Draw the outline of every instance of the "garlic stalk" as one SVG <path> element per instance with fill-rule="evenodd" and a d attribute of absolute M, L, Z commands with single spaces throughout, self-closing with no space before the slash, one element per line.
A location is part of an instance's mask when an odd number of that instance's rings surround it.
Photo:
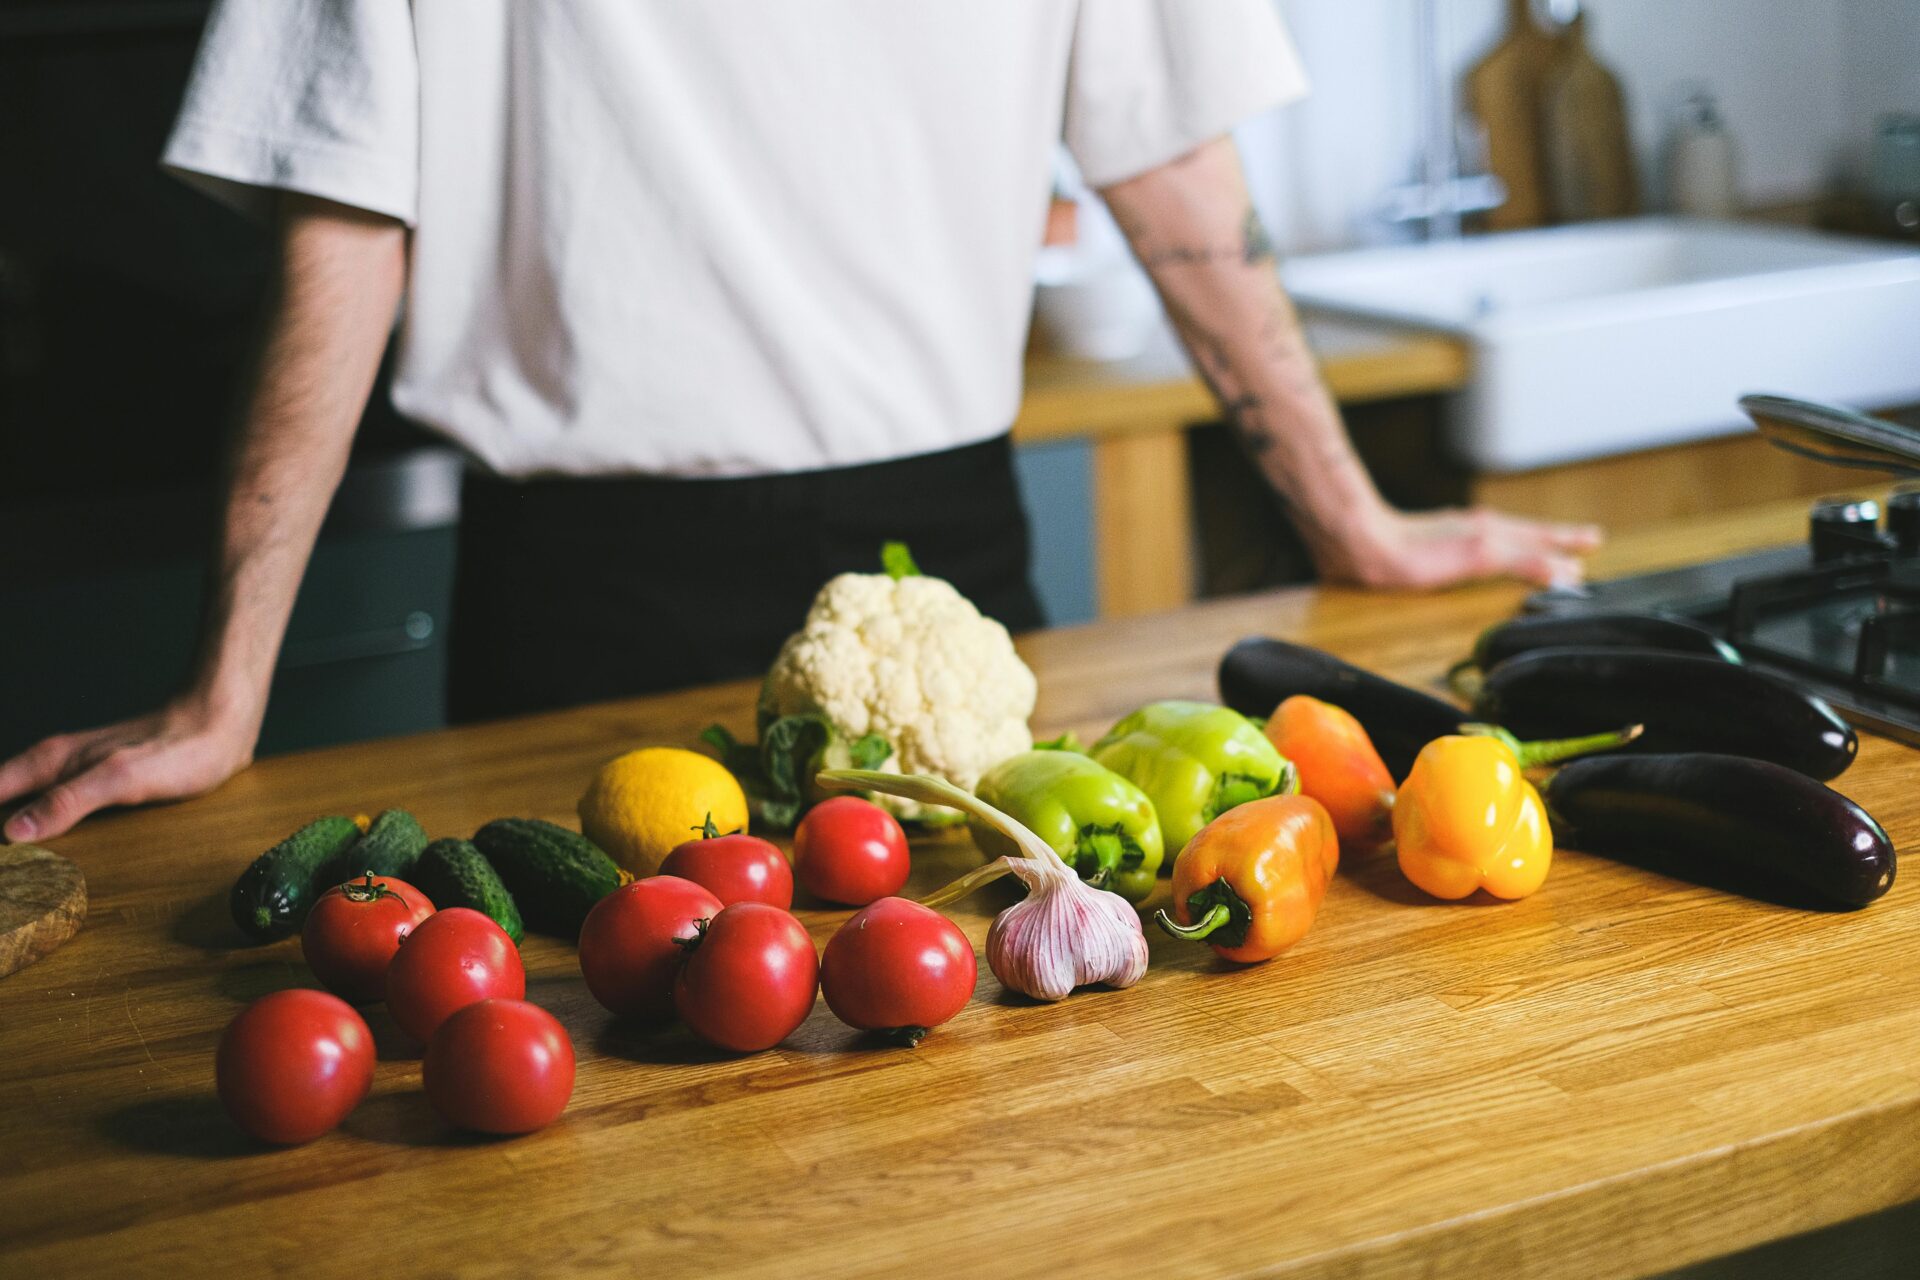
<path fill-rule="evenodd" d="M 961 810 L 1004 833 L 1025 856 L 998 858 L 920 901 L 926 906 L 943 906 L 1006 874 L 1016 875 L 1028 888 L 1028 897 L 1002 911 L 992 922 L 985 945 L 989 967 L 1004 986 L 1043 1001 L 1058 1001 L 1082 985 L 1132 986 L 1144 975 L 1149 951 L 1137 913 L 1120 895 L 1088 886 L 1040 837 L 1011 817 L 960 788 L 935 777 L 849 770 L 821 772 L 816 781 L 827 789 L 874 791 Z"/>

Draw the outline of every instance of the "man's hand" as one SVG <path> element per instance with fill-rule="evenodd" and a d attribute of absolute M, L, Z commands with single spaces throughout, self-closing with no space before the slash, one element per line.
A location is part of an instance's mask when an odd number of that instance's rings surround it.
<path fill-rule="evenodd" d="M 1372 528 L 1323 557 L 1318 567 L 1328 580 L 1375 588 L 1432 588 L 1466 580 L 1511 576 L 1543 587 L 1574 585 L 1584 577 L 1580 557 L 1600 546 L 1603 535 L 1598 527 L 1532 521 L 1485 509 L 1449 510 L 1411 514 L 1388 509 Z"/>
<path fill-rule="evenodd" d="M 198 667 L 189 692 L 153 715 L 92 731 L 48 739 L 0 768 L 0 805 L 28 796 L 37 797 L 4 825 L 9 840 L 53 838 L 101 807 L 189 797 L 209 790 L 248 764 L 258 735 L 278 650 L 310 552 L 339 481 L 402 295 L 406 263 L 406 231 L 398 221 L 289 192 L 280 198 L 279 274 L 256 375 L 229 461 L 224 513 Z"/>
<path fill-rule="evenodd" d="M 92 812 L 106 807 L 193 796 L 211 790 L 250 763 L 259 725 L 258 716 L 222 716 L 184 699 L 150 715 L 95 730 L 49 738 L 0 766 L 0 806 L 31 797 L 29 802 L 4 823 L 4 836 L 15 842 L 58 837 Z"/>
<path fill-rule="evenodd" d="M 1513 576 L 1545 585 L 1579 579 L 1579 557 L 1601 541 L 1597 529 L 1542 524 L 1484 511 L 1406 514 L 1385 502 L 1355 452 L 1278 277 L 1274 251 L 1251 202 L 1233 142 L 1224 136 L 1146 173 L 1103 188 L 1101 192 L 1164 301 L 1169 317 L 1250 457 L 1288 508 L 1323 577 L 1376 587 L 1433 587 L 1476 578 Z"/>

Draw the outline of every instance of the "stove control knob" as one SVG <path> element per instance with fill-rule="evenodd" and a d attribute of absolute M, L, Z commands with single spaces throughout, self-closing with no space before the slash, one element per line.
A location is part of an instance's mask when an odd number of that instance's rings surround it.
<path fill-rule="evenodd" d="M 1815 504 L 1810 517 L 1810 535 L 1815 562 L 1826 562 L 1852 556 L 1882 552 L 1885 548 L 1880 536 L 1878 524 L 1880 513 L 1879 503 L 1871 499 L 1853 500 L 1822 500 Z"/>
<path fill-rule="evenodd" d="M 1920 556 L 1920 487 L 1899 489 L 1888 499 L 1887 528 L 1899 554 L 1903 556 Z"/>

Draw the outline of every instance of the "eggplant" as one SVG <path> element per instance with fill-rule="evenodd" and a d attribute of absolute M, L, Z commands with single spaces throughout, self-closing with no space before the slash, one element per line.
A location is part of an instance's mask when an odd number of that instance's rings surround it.
<path fill-rule="evenodd" d="M 1433 739 L 1457 732 L 1467 717 L 1457 705 L 1373 674 L 1319 650 L 1274 639 L 1254 637 L 1241 640 L 1222 659 L 1217 677 L 1223 701 L 1246 716 L 1269 716 L 1286 697 L 1305 694 L 1342 707 L 1362 723 L 1396 782 L 1405 778 L 1420 750 Z"/>
<path fill-rule="evenodd" d="M 1564 764 L 1542 790 L 1559 844 L 1716 887 L 1793 906 L 1859 909 L 1885 894 L 1895 880 L 1896 852 L 1884 829 L 1856 803 L 1814 780 L 1776 763 L 1723 754 L 1599 755 Z"/>
<path fill-rule="evenodd" d="M 1625 647 L 1671 651 L 1739 663 L 1741 657 L 1731 645 L 1701 625 L 1680 619 L 1643 613 L 1609 612 L 1595 613 L 1523 615 L 1486 629 L 1476 641 L 1470 663 L 1484 672 L 1506 659 L 1534 649 L 1566 647 Z"/>
<path fill-rule="evenodd" d="M 1770 761 L 1823 781 L 1836 777 L 1851 764 L 1859 749 L 1856 733 L 1826 702 L 1768 674 L 1713 658 L 1644 649 L 1591 647 L 1537 649 L 1507 659 L 1485 673 L 1474 701 L 1474 718 L 1499 724 L 1522 739 L 1559 737 L 1588 732 L 1597 724 L 1640 723 L 1646 731 L 1628 751 L 1639 753 L 1702 752 L 1735 755 Z"/>

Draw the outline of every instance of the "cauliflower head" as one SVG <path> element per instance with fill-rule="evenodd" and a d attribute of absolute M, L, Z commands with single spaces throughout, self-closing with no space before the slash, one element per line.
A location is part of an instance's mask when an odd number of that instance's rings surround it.
<path fill-rule="evenodd" d="M 761 723 L 787 716 L 821 714 L 849 741 L 872 736 L 884 740 L 891 752 L 879 768 L 893 772 L 933 774 L 971 792 L 987 768 L 1032 746 L 1028 720 L 1036 704 L 1037 680 L 1015 651 L 1005 626 L 987 617 L 947 581 L 926 576 L 846 573 L 831 579 L 817 594 L 802 628 L 787 640 L 766 678 L 761 697 Z M 875 799 L 903 818 L 927 822 L 959 820 L 954 811 L 882 795 Z"/>

